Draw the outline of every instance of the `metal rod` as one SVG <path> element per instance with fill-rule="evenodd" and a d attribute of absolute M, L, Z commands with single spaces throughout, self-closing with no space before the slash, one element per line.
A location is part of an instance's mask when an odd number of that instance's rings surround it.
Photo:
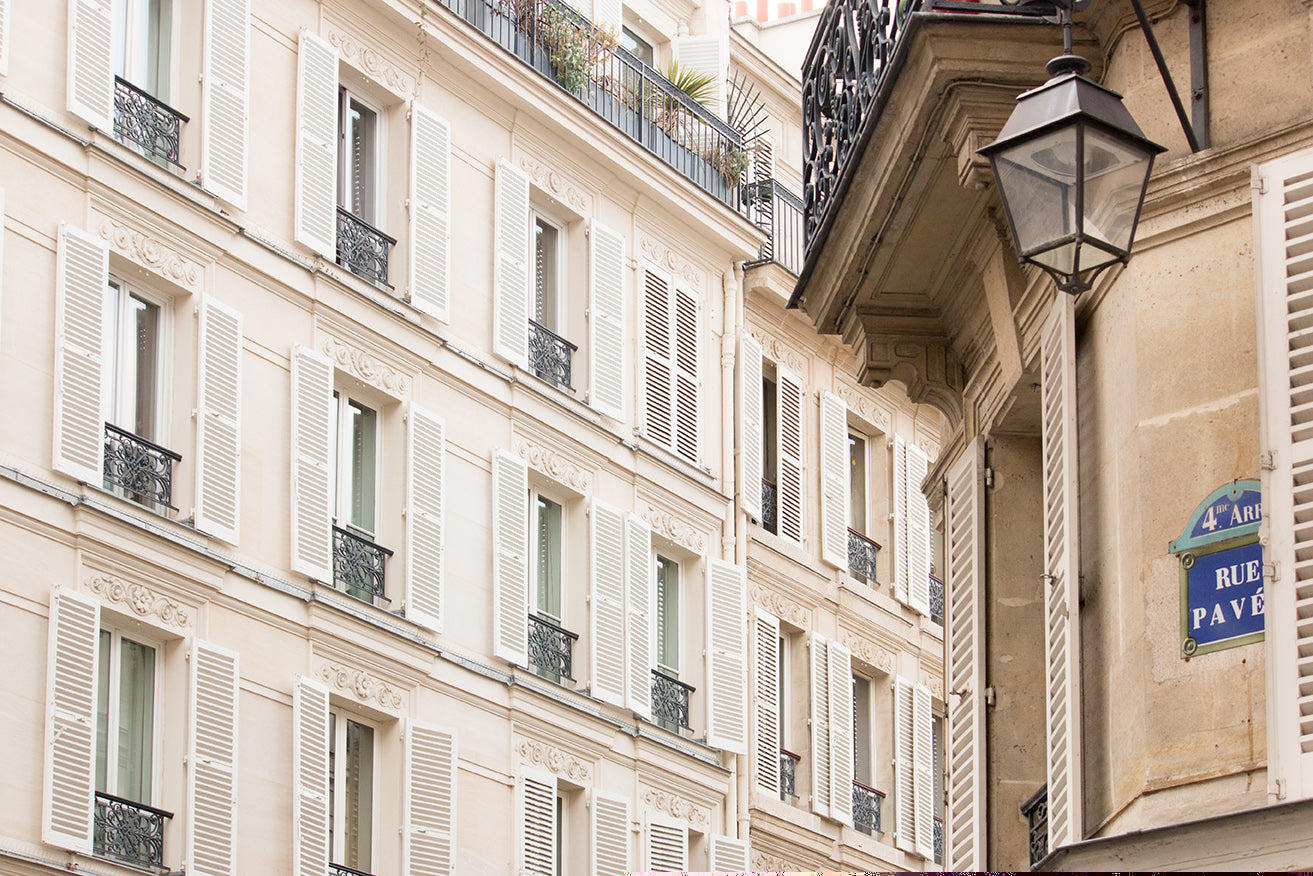
<path fill-rule="evenodd" d="M 1182 128 L 1192 152 L 1200 152 L 1201 146 L 1182 103 L 1167 65 L 1142 4 L 1141 0 L 1131 0 L 1141 28 L 1157 65 Z"/>
<path fill-rule="evenodd" d="M 1187 0 L 1190 10 L 1189 14 L 1191 79 L 1191 92 L 1192 102 L 1191 111 L 1192 127 L 1202 148 L 1210 147 L 1208 76 L 1206 37 L 1206 23 L 1205 0 Z"/>

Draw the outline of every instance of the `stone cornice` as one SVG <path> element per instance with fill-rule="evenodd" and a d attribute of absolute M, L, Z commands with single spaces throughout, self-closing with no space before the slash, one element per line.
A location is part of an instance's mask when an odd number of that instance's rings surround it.
<path fill-rule="evenodd" d="M 701 555 L 707 553 L 707 536 L 705 532 L 698 529 L 677 514 L 647 503 L 639 512 L 639 516 L 652 528 L 652 532 L 661 536 L 693 553 Z"/>
<path fill-rule="evenodd" d="M 585 190 L 560 172 L 537 160 L 526 156 L 521 156 L 519 160 L 520 167 L 526 172 L 535 186 L 555 197 L 583 217 L 589 217 L 592 213 L 591 198 Z"/>
<path fill-rule="evenodd" d="M 540 444 L 517 434 L 512 440 L 512 448 L 515 454 L 525 461 L 530 468 L 546 476 L 552 480 L 585 496 L 591 493 L 593 478 L 593 473 L 580 461 L 560 451 Z"/>
<path fill-rule="evenodd" d="M 655 789 L 648 789 L 642 794 L 642 799 L 649 809 L 679 820 L 683 820 L 695 827 L 705 828 L 709 823 L 709 810 L 672 793 Z"/>
<path fill-rule="evenodd" d="M 521 763 L 543 768 L 556 775 L 564 777 L 581 784 L 591 782 L 594 775 L 594 766 L 587 761 L 550 744 L 528 739 L 521 739 L 516 746 Z"/>
<path fill-rule="evenodd" d="M 336 368 L 381 391 L 399 400 L 409 397 L 412 381 L 410 377 L 372 354 L 332 337 L 324 337 L 320 343 L 320 349 L 333 363 Z"/>
<path fill-rule="evenodd" d="M 328 660 L 320 664 L 315 671 L 315 676 L 327 684 L 331 690 L 351 696 L 360 702 L 396 714 L 403 712 L 404 700 L 401 692 L 392 684 L 362 669 L 336 661 Z"/>
<path fill-rule="evenodd" d="M 154 236 L 110 218 L 103 218 L 98 229 L 99 236 L 108 242 L 112 249 L 144 268 L 168 280 L 186 288 L 195 289 L 200 286 L 203 273 L 201 265 L 178 252 Z"/>
<path fill-rule="evenodd" d="M 408 99 L 418 95 L 416 76 L 402 70 L 392 59 L 369 47 L 345 29 L 330 23 L 326 28 L 328 41 L 337 49 L 340 57 L 349 64 L 390 90 L 399 98 Z"/>
<path fill-rule="evenodd" d="M 140 583 L 128 582 L 110 575 L 94 574 L 84 581 L 85 588 L 113 605 L 126 607 L 140 618 L 151 620 L 181 631 L 193 628 L 193 609 L 163 595 Z"/>

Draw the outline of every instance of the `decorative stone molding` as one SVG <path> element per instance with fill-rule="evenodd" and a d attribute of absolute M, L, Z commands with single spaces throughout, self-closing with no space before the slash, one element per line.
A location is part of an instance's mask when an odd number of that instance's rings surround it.
<path fill-rule="evenodd" d="M 922 676 L 921 683 L 929 689 L 933 697 L 941 702 L 945 702 L 945 688 L 942 676 L 936 676 L 927 673 Z"/>
<path fill-rule="evenodd" d="M 808 361 L 790 345 L 756 328 L 750 328 L 749 333 L 761 346 L 765 356 L 775 362 L 783 364 L 806 384 L 808 377 Z"/>
<path fill-rule="evenodd" d="M 406 397 L 410 392 L 411 379 L 392 367 L 382 362 L 375 356 L 330 337 L 325 337 L 321 343 L 321 351 L 330 358 L 336 367 L 367 384 L 398 399 Z"/>
<path fill-rule="evenodd" d="M 751 864 L 754 871 L 769 876 L 773 875 L 778 876 L 784 876 L 784 874 L 797 872 L 801 869 L 781 858 L 772 856 L 763 852 L 753 851 L 751 858 Z"/>
<path fill-rule="evenodd" d="M 111 219 L 103 219 L 99 227 L 99 233 L 115 250 L 136 263 L 178 284 L 192 288 L 199 286 L 202 272 L 201 266 L 166 246 L 159 240 Z"/>
<path fill-rule="evenodd" d="M 661 267 L 671 271 L 674 275 L 688 283 L 696 285 L 700 288 L 705 281 L 705 275 L 692 264 L 665 245 L 648 237 L 643 237 L 640 242 L 640 251 L 644 257 Z"/>
<path fill-rule="evenodd" d="M 356 668 L 332 662 L 327 662 L 320 666 L 317 672 L 318 677 L 334 689 L 342 693 L 350 694 L 363 703 L 375 703 L 384 709 L 392 711 L 400 710 L 403 704 L 401 693 L 389 683 Z"/>
<path fill-rule="evenodd" d="M 895 656 L 893 652 L 847 630 L 840 630 L 840 641 L 855 657 L 887 674 L 893 674 L 895 663 Z"/>
<path fill-rule="evenodd" d="M 673 818 L 683 820 L 694 826 L 706 826 L 709 822 L 709 811 L 676 795 L 653 789 L 648 789 L 644 794 L 642 798 L 649 808 Z"/>
<path fill-rule="evenodd" d="M 946 421 L 946 431 L 951 432 L 963 417 L 963 382 L 961 366 L 945 335 L 937 313 L 908 313 L 904 310 L 887 310 L 880 308 L 864 308 L 859 315 L 864 336 L 864 355 L 860 363 L 859 382 L 877 389 L 893 379 L 906 386 L 908 398 L 915 404 L 930 404 L 942 414 Z"/>
<path fill-rule="evenodd" d="M 706 535 L 675 515 L 655 508 L 649 505 L 642 509 L 640 516 L 651 528 L 653 532 L 688 550 L 698 554 L 706 553 Z"/>
<path fill-rule="evenodd" d="M 520 157 L 520 166 L 529 176 L 534 185 L 552 195 L 566 204 L 584 217 L 592 214 L 590 199 L 583 189 L 561 175 L 558 171 L 527 157 Z"/>
<path fill-rule="evenodd" d="M 557 451 L 532 442 L 519 436 L 513 438 L 512 447 L 514 452 L 532 468 L 557 482 L 585 495 L 591 492 L 592 474 L 577 462 Z"/>
<path fill-rule="evenodd" d="M 927 436 L 918 436 L 915 441 L 916 446 L 924 452 L 932 463 L 937 459 L 939 452 L 939 445 L 937 441 Z"/>
<path fill-rule="evenodd" d="M 522 763 L 543 767 L 553 773 L 581 783 L 591 781 L 593 777 L 593 765 L 557 748 L 531 740 L 522 740 L 517 749 Z"/>
<path fill-rule="evenodd" d="M 192 626 L 191 610 L 164 596 L 157 594 L 142 584 L 130 583 L 109 575 L 94 575 L 84 581 L 87 589 L 114 604 L 125 606 L 140 617 L 155 616 L 164 624 L 179 629 L 186 629 Z"/>
<path fill-rule="evenodd" d="M 784 597 L 755 583 L 751 588 L 751 596 L 754 604 L 767 611 L 779 618 L 799 627 L 809 627 L 810 611 L 807 607 Z"/>
<path fill-rule="evenodd" d="M 845 382 L 839 382 L 834 389 L 836 395 L 843 400 L 848 408 L 880 430 L 887 434 L 892 431 L 892 417 L 890 411 L 874 402 L 856 386 Z"/>
<path fill-rule="evenodd" d="M 400 97 L 408 98 L 417 95 L 417 83 L 414 77 L 400 70 L 392 61 L 376 51 L 365 46 L 349 34 L 330 27 L 328 40 L 338 51 L 342 59 L 377 81 L 384 84 Z"/>

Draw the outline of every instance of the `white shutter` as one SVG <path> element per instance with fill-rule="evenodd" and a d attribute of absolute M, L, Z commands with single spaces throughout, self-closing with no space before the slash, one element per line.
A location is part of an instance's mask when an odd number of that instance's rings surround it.
<path fill-rule="evenodd" d="M 442 419 L 413 404 L 408 409 L 407 424 L 408 445 L 406 524 L 406 591 L 405 610 L 408 618 L 432 630 L 442 632 L 443 625 L 445 424 Z"/>
<path fill-rule="evenodd" d="M 333 45 L 306 29 L 301 29 L 298 53 L 298 81 L 295 156 L 294 236 L 296 241 L 330 260 L 336 259 L 337 154 L 338 58 Z"/>
<path fill-rule="evenodd" d="M 643 402 L 643 428 L 647 437 L 666 447 L 673 447 L 674 433 L 674 365 L 671 354 L 672 340 L 671 317 L 671 278 L 649 265 L 644 268 L 644 296 L 643 341 L 644 357 Z"/>
<path fill-rule="evenodd" d="M 3 325 L 3 310 L 2 306 L 4 285 L 3 281 L 4 265 L 4 237 L 5 189 L 0 185 L 0 329 Z M 3 57 L 4 49 L 3 41 L 8 27 L 4 20 L 7 8 L 7 0 L 0 0 L 0 68 L 3 68 L 5 62 Z M 4 75 L 3 69 L 0 69 L 0 76 Z"/>
<path fill-rule="evenodd" d="M 709 103 L 712 110 L 724 119 L 727 110 L 726 89 L 729 57 L 728 38 L 725 34 L 713 35 L 676 36 L 673 41 L 676 59 L 682 68 L 713 77 L 712 95 Z"/>
<path fill-rule="evenodd" d="M 451 193 L 451 131 L 449 122 L 413 100 L 411 104 L 411 184 L 409 208 L 410 229 L 409 282 L 410 304 L 444 322 L 450 321 Z"/>
<path fill-rule="evenodd" d="M 754 621 L 754 650 L 755 662 L 754 685 L 754 746 L 756 785 L 773 798 L 780 793 L 780 763 L 779 642 L 780 628 L 778 619 L 758 609 Z"/>
<path fill-rule="evenodd" d="M 929 579 L 931 568 L 930 512 L 927 499 L 922 490 L 922 484 L 928 474 L 929 464 L 927 455 L 917 446 L 909 444 L 906 448 L 906 461 L 908 559 L 907 605 L 922 614 L 929 617 Z"/>
<path fill-rule="evenodd" d="M 763 447 L 764 427 L 762 349 L 760 344 L 746 332 L 740 337 L 739 360 L 739 388 L 738 449 L 740 496 L 741 505 L 747 514 L 757 520 L 762 519 L 762 492 L 761 481 L 764 475 Z"/>
<path fill-rule="evenodd" d="M 1313 388 L 1307 364 L 1312 335 L 1307 331 L 1313 290 L 1313 222 L 1313 150 L 1304 150 L 1257 167 L 1254 206 L 1258 282 L 1261 449 L 1271 455 L 1272 467 L 1262 466 L 1264 559 L 1275 570 L 1265 583 L 1266 656 L 1268 669 L 1268 782 L 1284 781 L 1287 800 L 1313 797 L 1313 662 L 1306 657 L 1313 649 L 1313 618 L 1303 606 L 1313 605 L 1313 579 L 1306 566 L 1313 534 L 1305 521 L 1313 517 L 1313 498 L 1303 486 L 1313 478 L 1313 432 L 1308 415 Z"/>
<path fill-rule="evenodd" d="M 928 861 L 934 861 L 933 821 L 934 817 L 933 776 L 934 763 L 933 748 L 933 715 L 931 694 L 927 686 L 916 684 L 913 695 L 913 729 L 914 795 L 916 846 L 916 852 Z"/>
<path fill-rule="evenodd" d="M 292 439 L 292 517 L 291 550 L 293 570 L 325 583 L 333 582 L 331 546 L 332 498 L 331 446 L 334 426 L 333 389 L 333 367 L 327 359 L 310 348 L 294 347 L 291 365 Z"/>
<path fill-rule="evenodd" d="M 298 674 L 295 680 L 293 704 L 293 860 L 292 873 L 296 876 L 325 876 L 330 858 L 329 786 L 330 778 L 329 691 L 323 684 Z"/>
<path fill-rule="evenodd" d="M 591 864 L 590 873 L 594 876 L 615 876 L 631 871 L 631 829 L 629 800 L 593 791 L 591 798 Z"/>
<path fill-rule="evenodd" d="M 405 724 L 404 789 L 404 805 L 402 835 L 402 872 L 414 876 L 449 876 L 454 872 L 456 816 L 457 738 L 455 730 L 426 723 L 410 718 Z"/>
<path fill-rule="evenodd" d="M 250 0 L 206 0 L 204 17 L 200 157 L 200 180 L 204 188 L 242 210 L 247 207 L 250 59 Z"/>
<path fill-rule="evenodd" d="M 906 603 L 908 598 L 907 592 L 909 560 L 908 543 L 909 536 L 908 525 L 908 508 L 907 441 L 895 433 L 893 437 L 893 549 L 894 579 L 893 594 L 898 601 Z"/>
<path fill-rule="evenodd" d="M 822 494 L 821 533 L 823 560 L 838 568 L 846 569 L 848 565 L 847 555 L 849 506 L 849 460 L 846 404 L 839 397 L 829 392 L 824 392 L 821 397 L 820 412 L 821 425 L 820 460 Z"/>
<path fill-rule="evenodd" d="M 831 802 L 830 817 L 851 827 L 853 822 L 852 807 L 854 772 L 854 715 L 851 655 L 847 648 L 831 640 L 827 648 L 829 698 Z"/>
<path fill-rule="evenodd" d="M 706 565 L 706 626 L 707 668 L 706 677 L 708 718 L 707 725 L 707 745 L 740 754 L 747 754 L 747 663 L 745 647 L 745 630 L 747 619 L 746 575 L 743 568 L 727 561 L 708 558 Z"/>
<path fill-rule="evenodd" d="M 1074 296 L 1060 293 L 1056 297 L 1041 337 L 1041 381 L 1043 427 L 1045 587 L 1047 682 L 1047 737 L 1049 850 L 1083 839 L 1080 780 L 1079 574 L 1075 370 L 1075 327 Z"/>
<path fill-rule="evenodd" d="M 215 300 L 207 299 L 199 312 L 199 373 L 197 426 L 195 528 L 236 545 L 239 531 L 241 454 L 241 363 L 243 344 L 241 316 L 237 311 Z"/>
<path fill-rule="evenodd" d="M 53 590 L 50 609 L 46 699 L 46 726 L 43 781 L 42 839 L 45 843 L 89 854 L 92 848 L 95 777 L 95 754 L 98 665 L 99 604 L 59 586 Z"/>
<path fill-rule="evenodd" d="M 946 840 L 946 860 L 951 871 L 979 871 L 985 869 L 984 818 L 984 701 L 980 681 L 983 671 L 983 600 L 984 452 L 983 439 L 976 438 L 948 471 L 946 543 L 947 565 L 946 623 L 947 689 L 955 693 L 948 700 L 948 797 Z"/>
<path fill-rule="evenodd" d="M 812 774 L 812 809 L 823 817 L 831 814 L 832 771 L 830 716 L 830 687 L 828 649 L 828 641 L 819 635 L 813 633 L 810 640 L 811 711 L 810 720 Z"/>
<path fill-rule="evenodd" d="M 504 158 L 497 162 L 495 184 L 494 347 L 494 353 L 522 368 L 527 368 L 528 336 L 533 293 L 531 270 L 533 250 L 528 176 Z"/>
<path fill-rule="evenodd" d="M 625 537 L 626 518 L 624 512 L 595 501 L 591 507 L 591 560 L 592 588 L 590 606 L 592 665 L 590 693 L 597 698 L 621 706 L 625 703 L 626 679 L 625 592 L 626 586 Z"/>
<path fill-rule="evenodd" d="M 589 403 L 601 413 L 623 422 L 626 416 L 626 302 L 627 298 L 626 237 L 593 220 L 590 227 L 589 372 Z"/>
<path fill-rule="evenodd" d="M 108 249 L 104 244 L 85 232 L 65 224 L 60 224 L 57 262 L 56 301 L 56 362 L 54 396 L 54 435 L 53 468 L 95 486 L 103 483 L 104 426 L 108 400 L 103 361 L 106 338 L 104 311 L 106 285 L 108 281 Z"/>
<path fill-rule="evenodd" d="M 710 871 L 714 872 L 742 874 L 751 869 L 749 858 L 749 844 L 747 840 L 736 839 L 726 836 L 712 835 L 709 840 Z"/>
<path fill-rule="evenodd" d="M 895 838 L 897 847 L 908 852 L 916 852 L 915 778 L 916 774 L 915 749 L 914 684 L 903 677 L 896 677 L 894 687 L 894 724 Z"/>
<path fill-rule="evenodd" d="M 110 0 L 69 0 L 69 48 L 67 94 L 67 110 L 108 135 L 113 133 L 114 86 L 113 67 L 112 6 Z"/>
<path fill-rule="evenodd" d="M 556 804 L 556 779 L 552 774 L 543 772 L 531 772 L 526 770 L 520 779 L 518 816 L 519 820 L 519 873 L 523 876 L 556 876 L 557 809 Z"/>
<path fill-rule="evenodd" d="M 190 876 L 234 876 L 241 871 L 236 862 L 237 773 L 237 746 L 239 679 L 237 653 L 194 639 L 191 654 L 191 720 L 187 759 L 187 828 L 185 869 Z"/>
<path fill-rule="evenodd" d="M 627 683 L 627 707 L 636 714 L 650 720 L 652 713 L 652 674 L 656 664 L 656 595 L 650 527 L 640 518 L 630 513 L 625 522 L 626 601 L 627 616 L 626 637 L 628 650 Z"/>
<path fill-rule="evenodd" d="M 805 530 L 803 511 L 803 429 L 804 391 L 799 379 L 783 368 L 777 368 L 777 447 L 778 464 L 777 505 L 778 531 L 780 535 L 801 543 Z"/>
<path fill-rule="evenodd" d="M 647 835 L 647 851 L 645 865 L 647 870 L 661 872 L 669 871 L 682 872 L 688 869 L 688 832 L 686 826 L 678 822 L 659 820 L 653 820 L 648 824 Z"/>
<path fill-rule="evenodd" d="M 700 412 L 700 335 L 697 297 L 686 290 L 677 288 L 673 299 L 675 343 L 672 356 L 675 366 L 675 450 L 691 463 L 699 464 Z"/>
<path fill-rule="evenodd" d="M 527 666 L 528 619 L 532 604 L 529 575 L 529 533 L 528 470 L 526 462 L 500 450 L 493 459 L 493 517 L 494 655 L 520 666 Z"/>
<path fill-rule="evenodd" d="M 622 5 L 621 0 L 593 0 L 591 13 L 593 22 L 598 28 L 609 30 L 612 34 L 618 37 L 622 26 Z"/>
<path fill-rule="evenodd" d="M 5 76 L 9 73 L 8 68 L 10 51 L 11 11 L 11 0 L 0 0 L 0 76 Z"/>

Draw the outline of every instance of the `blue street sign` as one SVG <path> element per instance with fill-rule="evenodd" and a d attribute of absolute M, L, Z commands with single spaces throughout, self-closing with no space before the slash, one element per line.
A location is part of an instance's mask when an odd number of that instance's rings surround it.
<path fill-rule="evenodd" d="M 1258 480 L 1238 480 L 1218 488 L 1199 505 L 1181 535 L 1169 545 L 1169 552 L 1178 553 L 1204 545 L 1257 533 L 1262 516 L 1261 489 Z"/>

